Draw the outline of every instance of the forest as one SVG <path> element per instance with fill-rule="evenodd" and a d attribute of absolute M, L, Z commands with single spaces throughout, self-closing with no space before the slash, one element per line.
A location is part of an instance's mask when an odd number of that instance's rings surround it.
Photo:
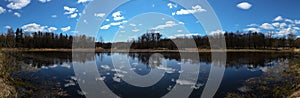
<path fill-rule="evenodd" d="M 163 37 L 162 34 L 158 33 L 148 32 L 144 34 L 136 39 L 130 41 L 124 42 L 113 42 L 115 43 L 109 42 L 105 43 L 101 41 L 96 43 L 95 38 L 84 36 L 86 35 L 75 36 L 63 34 L 62 33 L 58 34 L 51 32 L 42 32 L 24 33 L 22 29 L 16 29 L 15 31 L 12 29 L 8 29 L 6 33 L 0 34 L 0 47 L 7 48 L 66 48 L 64 49 L 72 48 L 73 40 L 76 38 L 81 40 L 79 41 L 90 42 L 94 42 L 97 48 L 110 49 L 112 44 L 116 44 L 114 45 L 118 46 L 113 48 L 122 48 L 126 47 L 130 44 L 130 48 L 135 49 L 171 49 L 169 50 L 177 49 L 177 47 L 173 41 L 180 42 L 176 44 L 182 45 L 185 48 L 192 48 L 188 46 L 185 46 L 186 42 L 193 41 L 195 42 L 197 47 L 201 49 L 209 49 L 210 47 L 209 39 L 213 35 L 198 36 L 200 35 L 189 36 L 185 36 L 173 38 L 172 39 Z M 253 31 L 246 32 L 242 32 L 239 31 L 235 32 L 225 32 L 224 35 L 226 42 L 226 47 L 229 49 L 283 49 L 300 48 L 300 38 L 297 38 L 295 34 L 290 34 L 283 36 L 276 36 L 271 34 L 258 32 L 251 32 Z M 84 47 L 89 47 L 87 46 L 81 46 Z"/>
<path fill-rule="evenodd" d="M 300 38 L 297 38 L 297 36 L 293 34 L 289 34 L 284 36 L 279 36 L 275 37 L 275 35 L 270 34 L 266 34 L 259 32 L 254 32 L 250 31 L 245 33 L 246 32 L 242 32 L 238 31 L 236 32 L 225 32 L 224 35 L 226 41 L 226 45 L 227 49 L 285 49 L 300 48 Z M 116 44 L 114 48 L 124 48 L 130 45 L 132 49 L 169 49 L 174 50 L 172 49 L 177 49 L 177 47 L 174 42 L 178 42 L 176 44 L 181 46 L 181 48 L 193 48 L 186 44 L 189 42 L 194 41 L 196 45 L 199 49 L 210 49 L 210 44 L 209 39 L 211 38 L 215 38 L 213 37 L 217 35 L 209 35 L 201 36 L 197 35 L 191 36 L 187 36 L 177 37 L 172 39 L 168 38 L 163 38 L 161 34 L 159 33 L 153 33 L 149 32 L 151 33 L 146 33 L 139 37 L 135 40 L 127 41 L 129 42 L 108 43 L 96 42 L 96 46 L 99 47 L 110 49 L 112 44 Z"/>

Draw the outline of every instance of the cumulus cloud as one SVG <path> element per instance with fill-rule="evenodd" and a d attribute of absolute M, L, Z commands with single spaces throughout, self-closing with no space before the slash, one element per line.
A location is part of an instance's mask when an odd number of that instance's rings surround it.
<path fill-rule="evenodd" d="M 252 27 L 259 26 L 256 24 L 250 24 L 246 26 Z"/>
<path fill-rule="evenodd" d="M 124 21 L 117 22 L 113 22 L 109 24 L 105 25 L 100 28 L 102 30 L 106 30 L 110 28 L 112 26 L 118 26 L 121 28 L 124 26 L 120 26 L 119 25 L 129 22 L 126 20 L 122 20 Z"/>
<path fill-rule="evenodd" d="M 117 22 L 113 22 L 109 24 L 112 26 L 118 26 L 127 22 L 129 21 L 123 20 L 125 21 Z"/>
<path fill-rule="evenodd" d="M 17 12 L 15 12 L 14 15 L 18 17 L 21 17 L 21 14 Z"/>
<path fill-rule="evenodd" d="M 70 30 L 71 28 L 71 26 L 69 26 L 61 28 L 62 33 L 63 32 L 66 32 Z"/>
<path fill-rule="evenodd" d="M 50 32 L 56 31 L 58 29 L 55 27 L 49 27 L 48 30 Z"/>
<path fill-rule="evenodd" d="M 110 28 L 112 26 L 110 25 L 105 25 L 100 28 L 102 30 L 106 30 Z"/>
<path fill-rule="evenodd" d="M 172 36 L 167 37 L 171 39 L 180 38 L 186 38 L 186 37 L 190 38 L 194 36 L 202 36 L 199 34 L 176 34 Z M 181 31 L 182 33 L 182 30 L 178 30 L 176 31 Z"/>
<path fill-rule="evenodd" d="M 78 0 L 77 3 L 85 3 L 93 0 Z"/>
<path fill-rule="evenodd" d="M 48 27 L 46 26 L 41 26 L 40 24 L 34 23 L 29 23 L 31 24 L 27 24 L 21 27 L 23 29 L 24 29 L 25 32 L 34 32 L 43 31 L 41 32 L 46 31 L 44 30 Z"/>
<path fill-rule="evenodd" d="M 32 0 L 6 0 L 10 3 L 7 5 L 8 8 L 13 9 L 22 9 L 22 8 L 27 6 L 31 1 Z"/>
<path fill-rule="evenodd" d="M 132 32 L 139 32 L 140 30 L 135 28 L 135 29 L 132 30 Z"/>
<path fill-rule="evenodd" d="M 168 3 L 167 5 L 170 9 L 178 7 L 177 6 L 177 5 L 172 3 Z"/>
<path fill-rule="evenodd" d="M 176 22 L 172 21 L 167 21 L 165 24 L 161 25 L 159 25 L 153 28 L 154 29 L 161 29 L 168 28 L 178 25 Z"/>
<path fill-rule="evenodd" d="M 184 22 L 177 22 L 179 23 L 177 24 L 184 25 Z"/>
<path fill-rule="evenodd" d="M 285 19 L 286 22 L 294 23 L 294 21 L 290 19 Z"/>
<path fill-rule="evenodd" d="M 73 8 L 66 6 L 64 6 L 64 10 L 67 11 L 63 14 L 72 14 L 76 12 L 78 12 L 77 8 Z"/>
<path fill-rule="evenodd" d="M 57 18 L 57 15 L 52 15 L 51 17 L 53 18 Z"/>
<path fill-rule="evenodd" d="M 282 16 L 278 16 L 272 21 L 282 21 L 283 20 Z"/>
<path fill-rule="evenodd" d="M 298 31 L 292 28 L 293 27 L 289 27 L 287 28 L 282 29 L 277 33 L 279 37 L 280 36 L 285 36 L 290 34 L 294 34 Z"/>
<path fill-rule="evenodd" d="M 112 15 L 115 21 L 117 21 L 125 19 L 125 17 L 121 15 L 121 11 L 117 11 L 116 13 L 115 11 Z"/>
<path fill-rule="evenodd" d="M 300 24 L 300 20 L 295 20 L 295 24 Z"/>
<path fill-rule="evenodd" d="M 250 9 L 252 6 L 250 3 L 246 2 L 242 2 L 238 4 L 237 3 L 237 7 L 241 9 L 246 10 Z"/>
<path fill-rule="evenodd" d="M 50 2 L 52 0 L 38 0 L 42 3 Z"/>
<path fill-rule="evenodd" d="M 260 27 L 260 28 L 268 30 L 272 30 L 276 28 L 272 27 L 274 26 L 268 23 L 263 23 Z"/>
<path fill-rule="evenodd" d="M 180 79 L 176 80 L 176 83 L 180 85 L 191 85 L 191 86 L 196 84 L 196 83 L 186 80 L 178 80 Z"/>
<path fill-rule="evenodd" d="M 130 24 L 129 25 L 134 27 L 138 25 L 132 23 Z"/>
<path fill-rule="evenodd" d="M 282 23 L 278 26 L 281 28 L 283 28 L 287 26 L 287 24 L 286 23 Z"/>
<path fill-rule="evenodd" d="M 280 25 L 280 23 L 276 22 L 271 24 L 275 27 L 279 27 Z"/>
<path fill-rule="evenodd" d="M 258 28 L 247 28 L 243 30 L 247 31 L 258 32 L 260 32 L 260 29 Z"/>
<path fill-rule="evenodd" d="M 5 10 L 4 8 L 0 6 L 0 14 L 1 14 L 5 12 L 6 12 L 6 8 Z"/>
<path fill-rule="evenodd" d="M 71 13 L 70 18 L 75 18 L 79 15 L 76 13 L 72 14 Z"/>
<path fill-rule="evenodd" d="M 210 35 L 223 35 L 225 32 L 221 30 L 215 30 L 217 31 L 213 31 L 208 34 Z"/>
<path fill-rule="evenodd" d="M 3 28 L 7 29 L 11 29 L 11 26 L 6 26 Z"/>
<path fill-rule="evenodd" d="M 80 14 L 76 13 L 78 12 L 77 8 L 73 8 L 66 6 L 64 6 L 64 10 L 67 11 L 63 14 L 69 15 L 70 18 L 75 18 Z"/>
<path fill-rule="evenodd" d="M 195 5 L 197 6 L 192 6 L 192 9 L 182 9 L 176 12 L 177 13 L 172 13 L 172 15 L 176 15 L 174 14 L 179 15 L 192 14 L 199 12 L 204 12 L 208 11 L 204 9 L 199 5 Z"/>
<path fill-rule="evenodd" d="M 97 17 L 103 18 L 106 14 L 104 13 L 94 13 L 94 16 Z"/>
<path fill-rule="evenodd" d="M 119 26 L 119 28 L 124 29 L 126 27 L 124 26 Z"/>

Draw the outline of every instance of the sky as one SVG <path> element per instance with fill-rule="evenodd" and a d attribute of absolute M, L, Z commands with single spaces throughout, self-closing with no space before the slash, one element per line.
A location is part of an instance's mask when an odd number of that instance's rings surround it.
<path fill-rule="evenodd" d="M 99 30 L 97 38 L 101 37 L 105 42 L 114 41 L 124 41 L 137 38 L 140 35 L 154 29 L 161 33 L 165 33 L 165 37 L 174 38 L 183 36 L 200 35 L 204 35 L 212 33 L 204 30 L 203 24 L 194 17 L 193 14 L 198 14 L 215 13 L 222 26 L 222 31 L 246 31 L 244 32 L 253 31 L 262 32 L 266 34 L 272 33 L 275 36 L 283 36 L 291 33 L 300 36 L 300 11 L 299 0 L 207 0 L 213 10 L 212 12 L 205 4 L 196 4 L 189 7 L 185 7 L 167 0 L 132 0 L 112 10 L 111 13 L 93 13 L 94 16 L 104 21 L 103 24 L 99 23 Z M 89 0 L 0 0 L 0 33 L 5 33 L 8 28 L 21 28 L 27 33 L 39 31 L 61 33 L 71 35 L 75 34 L 77 23 L 82 15 L 85 14 L 85 8 L 93 1 Z M 106 9 L 100 6 L 96 9 Z M 84 21 L 86 23 L 92 23 L 89 21 Z"/>

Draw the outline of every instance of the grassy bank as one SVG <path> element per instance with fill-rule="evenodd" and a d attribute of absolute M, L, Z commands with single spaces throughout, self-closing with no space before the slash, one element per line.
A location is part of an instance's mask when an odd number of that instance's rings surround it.
<path fill-rule="evenodd" d="M 300 96 L 300 63 L 297 58 L 296 60 L 285 64 L 285 63 L 279 65 L 271 68 L 267 69 L 267 72 L 264 72 L 262 76 L 249 79 L 244 83 L 243 90 L 239 92 L 234 92 L 228 93 L 226 97 L 229 98 L 299 98 Z"/>
<path fill-rule="evenodd" d="M 8 70 L 8 68 L 9 67 L 5 59 L 5 55 L 0 51 L 0 89 L 1 87 L 0 94 L 0 98 L 17 98 L 17 92 L 11 81 L 13 81 L 12 76 L 11 78 L 10 72 L 7 72 L 11 70 Z"/>

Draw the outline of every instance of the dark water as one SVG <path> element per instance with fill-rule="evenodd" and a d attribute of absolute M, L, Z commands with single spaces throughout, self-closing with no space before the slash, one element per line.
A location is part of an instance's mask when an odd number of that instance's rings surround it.
<path fill-rule="evenodd" d="M 101 76 L 95 79 L 100 82 L 104 82 L 108 89 L 120 97 L 129 98 L 137 97 L 136 98 L 146 97 L 153 98 L 163 97 L 166 94 L 173 91 L 172 90 L 175 85 L 185 86 L 191 88 L 192 90 L 189 97 L 194 98 L 200 97 L 209 75 L 211 64 L 211 53 L 199 53 L 200 60 L 196 60 L 193 58 L 180 58 L 180 53 L 159 53 L 160 58 L 151 57 L 154 53 L 131 53 L 127 54 L 123 53 L 98 53 L 91 55 L 82 56 L 80 60 L 72 61 L 72 53 L 58 52 L 36 52 L 32 53 L 28 52 L 26 53 L 16 53 L 13 55 L 17 56 L 18 60 L 24 63 L 21 68 L 21 74 L 17 74 L 18 77 L 44 88 L 46 92 L 50 89 L 58 89 L 67 94 L 63 97 L 76 98 L 81 98 L 86 92 L 81 90 L 78 83 L 79 79 L 75 75 L 73 68 L 73 62 L 87 63 L 92 62 L 96 62 L 97 68 Z M 224 76 L 221 84 L 214 97 L 224 97 L 229 92 L 241 92 L 241 89 L 245 80 L 255 77 L 261 76 L 269 68 L 276 66 L 283 62 L 287 62 L 291 59 L 295 58 L 293 53 L 227 53 L 227 58 Z M 193 76 L 197 77 L 189 77 L 185 80 L 179 79 L 180 74 L 185 71 L 181 69 L 180 63 L 189 63 L 199 65 L 199 73 Z M 138 76 L 146 76 L 151 73 L 154 77 L 149 77 L 142 82 L 148 83 L 151 79 L 157 81 L 154 83 L 149 83 L 144 87 L 134 86 L 122 79 L 125 77 L 129 80 L 134 76 L 128 76 L 128 75 L 134 73 Z M 129 62 L 130 66 L 120 65 L 114 68 L 112 61 L 112 56 L 120 56 L 127 57 Z M 122 64 L 121 60 L 118 64 Z M 89 72 L 81 72 L 85 74 Z M 195 74 L 196 72 L 189 72 Z M 156 61 L 154 62 L 148 62 L 150 61 Z"/>

